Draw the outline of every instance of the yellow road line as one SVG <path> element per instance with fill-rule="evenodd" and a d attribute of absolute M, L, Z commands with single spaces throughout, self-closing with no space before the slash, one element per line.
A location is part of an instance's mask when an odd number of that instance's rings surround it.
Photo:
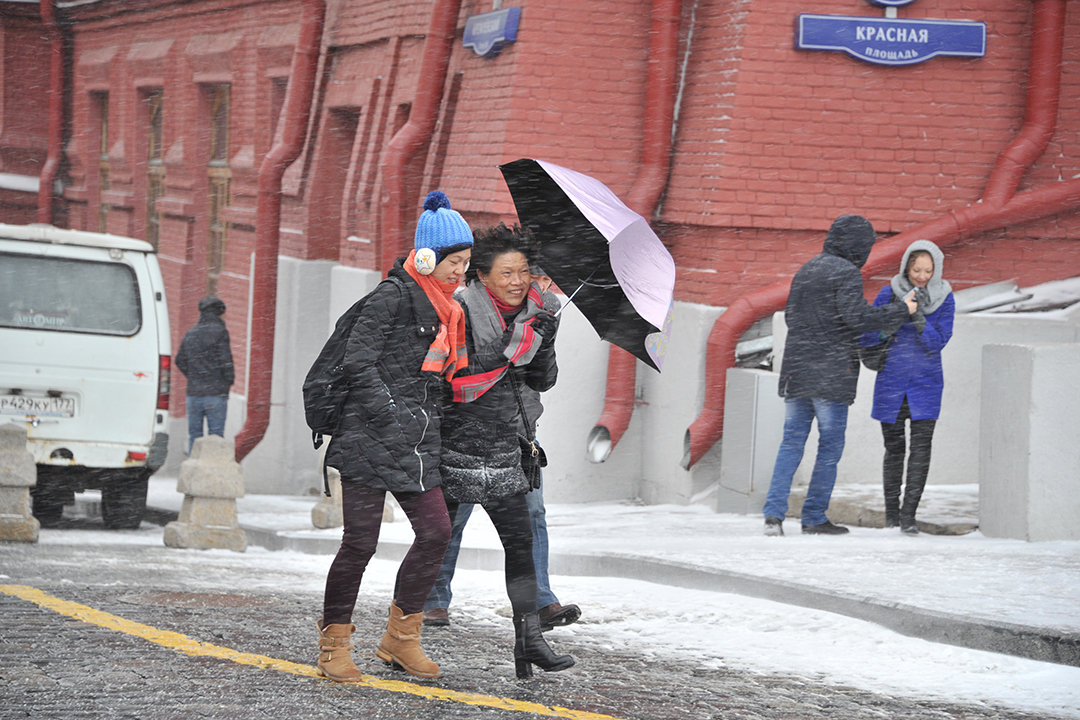
<path fill-rule="evenodd" d="M 116 631 L 135 636 L 191 656 L 214 657 L 261 668 L 321 679 L 315 667 L 232 649 L 198 641 L 176 632 L 162 630 L 113 615 L 87 606 L 57 598 L 33 587 L 18 585 L 0 585 L 0 592 L 35 604 L 63 615 Z M 364 674 L 361 681 L 353 684 L 381 690 L 411 694 L 425 698 L 575 720 L 620 720 L 612 716 L 485 695 L 461 692 L 400 681 L 384 680 Z"/>

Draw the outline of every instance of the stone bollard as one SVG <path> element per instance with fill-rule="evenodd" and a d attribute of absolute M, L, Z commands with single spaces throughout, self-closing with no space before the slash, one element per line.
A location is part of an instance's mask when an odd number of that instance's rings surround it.
<path fill-rule="evenodd" d="M 177 548 L 205 549 L 218 548 L 244 552 L 247 546 L 246 533 L 237 525 L 236 498 L 244 496 L 243 470 L 234 458 L 234 444 L 219 436 L 211 435 L 196 439 L 190 457 L 181 463 L 177 490 L 185 495 L 178 520 L 166 524 L 163 541 L 167 546 Z"/>
<path fill-rule="evenodd" d="M 341 527 L 343 523 L 342 506 L 341 479 L 339 471 L 335 468 L 327 467 L 326 472 L 331 493 L 331 497 L 327 497 L 322 493 L 319 503 L 311 509 L 312 524 L 317 528 L 322 529 Z"/>
<path fill-rule="evenodd" d="M 31 509 L 30 488 L 36 484 L 36 466 L 32 453 L 27 450 L 27 430 L 21 424 L 10 423 L 0 426 L 0 541 L 38 542 L 40 522 L 33 517 Z"/>

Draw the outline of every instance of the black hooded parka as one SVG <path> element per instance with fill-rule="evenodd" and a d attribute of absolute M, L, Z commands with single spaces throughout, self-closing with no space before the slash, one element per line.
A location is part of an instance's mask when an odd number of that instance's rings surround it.
<path fill-rule="evenodd" d="M 444 404 L 450 400 L 449 385 L 440 373 L 420 370 L 441 323 L 423 289 L 406 273 L 400 258 L 388 274 L 396 280 L 383 280 L 366 303 L 349 338 L 344 364 L 351 380 L 351 388 L 343 409 L 343 416 L 326 452 L 326 465 L 338 469 L 344 482 L 356 482 L 373 489 L 394 492 L 424 492 L 440 485 L 441 421 Z"/>
<path fill-rule="evenodd" d="M 876 238 L 871 222 L 858 215 L 845 215 L 836 219 L 827 234 L 822 253 L 807 261 L 794 276 L 785 310 L 785 318 L 788 328 L 779 384 L 779 395 L 789 398 L 819 398 L 851 405 L 855 398 L 859 372 L 858 341 L 860 333 L 874 331 L 892 332 L 908 318 L 907 307 L 902 302 L 874 308 L 864 298 L 860 268 L 865 264 Z"/>

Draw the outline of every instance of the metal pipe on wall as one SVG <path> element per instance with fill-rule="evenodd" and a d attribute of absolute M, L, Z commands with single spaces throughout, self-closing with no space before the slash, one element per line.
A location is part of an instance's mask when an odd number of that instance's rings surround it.
<path fill-rule="evenodd" d="M 415 98 L 410 110 L 408 120 L 387 144 L 382 170 L 382 206 L 381 229 L 378 240 L 378 268 L 385 274 L 406 245 L 405 216 L 407 166 L 420 149 L 427 146 L 434 132 L 440 110 L 451 52 L 456 34 L 460 0 L 437 0 L 434 5 L 424 46 L 418 75 Z"/>
<path fill-rule="evenodd" d="M 55 182 L 58 175 L 63 151 L 64 89 L 64 43 L 56 13 L 55 0 L 41 0 L 40 5 L 41 18 L 50 42 L 50 68 L 47 155 L 39 178 L 37 223 L 53 224 Z"/>
<path fill-rule="evenodd" d="M 644 108 L 641 166 L 627 198 L 627 206 L 647 219 L 653 217 L 669 178 L 673 128 L 677 88 L 678 59 L 677 55 L 682 11 L 682 0 L 653 0 Z M 604 409 L 587 439 L 587 457 L 595 463 L 606 460 L 625 432 L 631 420 L 635 402 L 637 360 L 634 356 L 618 347 L 610 344 Z"/>
<path fill-rule="evenodd" d="M 263 439 L 269 423 L 275 326 L 280 232 L 282 178 L 286 170 L 301 154 L 310 116 L 325 18 L 325 0 L 303 0 L 300 32 L 293 54 L 285 105 L 282 111 L 285 121 L 282 137 L 264 157 L 259 170 L 255 226 L 256 237 L 252 303 L 251 358 L 247 371 L 249 375 L 246 421 L 235 439 L 235 458 L 239 462 Z"/>
<path fill-rule="evenodd" d="M 861 273 L 866 278 L 894 266 L 900 260 L 908 245 L 916 239 L 928 239 L 945 248 L 975 234 L 1039 219 L 1080 207 L 1080 181 L 1072 180 L 1015 195 L 1025 172 L 1044 152 L 1055 131 L 1060 90 L 1066 0 L 1033 0 L 1033 14 L 1024 125 L 1013 141 L 999 156 L 982 197 L 976 204 L 907 230 L 875 246 Z M 735 346 L 741 336 L 758 319 L 783 309 L 790 289 L 790 280 L 753 291 L 737 299 L 719 318 L 711 331 L 707 345 L 705 400 L 702 412 L 685 433 L 682 466 L 689 470 L 722 436 L 727 369 L 735 365 Z"/>

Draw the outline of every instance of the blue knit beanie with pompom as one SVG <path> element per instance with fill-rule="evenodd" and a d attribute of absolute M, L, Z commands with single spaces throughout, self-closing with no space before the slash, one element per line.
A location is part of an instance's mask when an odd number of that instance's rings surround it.
<path fill-rule="evenodd" d="M 473 246 L 473 235 L 468 225 L 458 212 L 451 209 L 450 201 L 443 192 L 437 190 L 429 193 L 424 203 L 424 209 L 418 221 L 414 241 L 415 249 L 429 248 L 434 250 L 438 263 L 447 255 Z"/>

